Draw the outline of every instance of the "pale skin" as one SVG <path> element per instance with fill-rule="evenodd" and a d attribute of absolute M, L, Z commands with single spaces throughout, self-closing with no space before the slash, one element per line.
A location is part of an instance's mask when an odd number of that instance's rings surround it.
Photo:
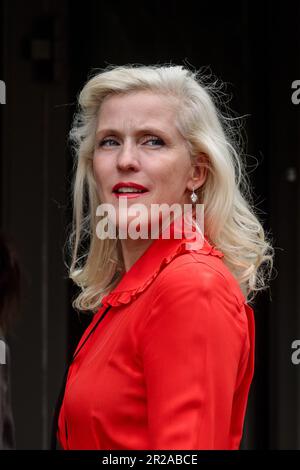
<path fill-rule="evenodd" d="M 205 155 L 202 151 L 197 155 L 196 164 L 192 163 L 185 140 L 175 125 L 176 107 L 177 102 L 174 98 L 149 91 L 139 91 L 125 94 L 106 97 L 99 110 L 93 158 L 93 172 L 99 197 L 102 202 L 113 204 L 117 213 L 118 200 L 112 190 L 115 184 L 122 181 L 140 184 L 147 188 L 149 192 L 141 194 L 137 199 L 127 199 L 127 204 L 141 203 L 150 208 L 150 204 L 174 203 L 191 204 L 190 196 L 192 189 L 197 189 L 205 183 L 207 171 L 201 164 Z M 120 240 L 126 273 L 152 243 L 153 239 L 133 239 L 128 238 Z"/>

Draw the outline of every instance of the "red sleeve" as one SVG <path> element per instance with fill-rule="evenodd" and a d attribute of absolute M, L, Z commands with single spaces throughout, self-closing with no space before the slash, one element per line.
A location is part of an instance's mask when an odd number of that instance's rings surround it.
<path fill-rule="evenodd" d="M 231 413 L 236 385 L 240 381 L 239 372 L 244 361 L 247 342 L 247 317 L 241 313 L 241 308 L 230 287 L 230 282 L 220 273 L 206 263 L 188 263 L 163 274 L 156 291 L 152 306 L 144 325 L 141 343 L 141 353 L 145 377 L 151 449 L 225 449 L 230 447 Z"/>

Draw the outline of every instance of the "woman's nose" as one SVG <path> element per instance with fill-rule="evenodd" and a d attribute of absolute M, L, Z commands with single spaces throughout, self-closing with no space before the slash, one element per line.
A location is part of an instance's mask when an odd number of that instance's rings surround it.
<path fill-rule="evenodd" d="M 138 149 L 136 148 L 135 144 L 128 142 L 124 142 L 120 147 L 117 158 L 117 167 L 120 169 L 125 170 L 129 168 L 133 168 L 138 169 L 140 164 L 139 163 Z"/>

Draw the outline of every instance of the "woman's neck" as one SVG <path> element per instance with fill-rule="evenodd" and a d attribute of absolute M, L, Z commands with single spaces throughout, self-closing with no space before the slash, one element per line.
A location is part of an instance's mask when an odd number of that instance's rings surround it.
<path fill-rule="evenodd" d="M 146 239 L 131 239 L 129 238 L 120 240 L 124 264 L 127 273 L 133 265 L 143 254 L 147 249 L 153 242 L 154 240 L 150 238 Z"/>

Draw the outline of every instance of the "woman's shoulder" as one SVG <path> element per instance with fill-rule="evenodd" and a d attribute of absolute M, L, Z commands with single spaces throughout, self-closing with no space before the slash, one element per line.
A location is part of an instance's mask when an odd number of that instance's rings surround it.
<path fill-rule="evenodd" d="M 217 295 L 222 295 L 224 299 L 233 300 L 240 306 L 244 304 L 245 298 L 237 280 L 226 265 L 223 258 L 204 254 L 200 252 L 187 252 L 176 258 L 168 265 L 164 269 L 157 278 L 156 289 L 160 291 L 167 290 L 183 289 L 185 291 L 188 289 L 196 295 L 200 293 L 205 294 L 213 292 Z"/>
<path fill-rule="evenodd" d="M 172 261 L 158 276 L 151 291 L 151 296 L 147 298 L 147 306 L 145 318 L 145 325 L 167 322 L 172 318 L 172 324 L 184 325 L 187 317 L 191 323 L 200 327 L 202 331 L 236 331 L 242 342 L 246 338 L 248 327 L 248 320 L 245 308 L 245 300 L 237 282 L 228 272 L 221 259 L 216 260 L 211 257 L 193 253 L 186 253 Z"/>

